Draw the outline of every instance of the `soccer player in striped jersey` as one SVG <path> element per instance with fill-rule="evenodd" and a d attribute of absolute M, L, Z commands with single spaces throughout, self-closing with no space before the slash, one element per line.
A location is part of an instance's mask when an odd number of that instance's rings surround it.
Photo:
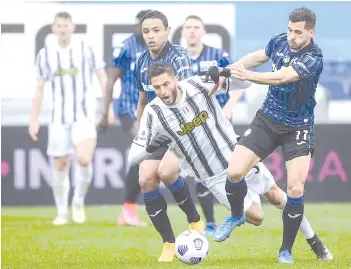
<path fill-rule="evenodd" d="M 70 163 L 70 155 L 75 151 L 78 164 L 78 168 L 72 204 L 72 217 L 74 222 L 79 223 L 85 222 L 84 200 L 93 175 L 92 166 L 92 160 L 97 138 L 95 123 L 96 101 L 96 95 L 91 82 L 93 73 L 97 75 L 102 91 L 106 91 L 107 78 L 104 68 L 104 63 L 97 60 L 94 51 L 85 41 L 79 40 L 72 36 L 75 28 L 71 15 L 65 11 L 55 14 L 52 30 L 58 39 L 48 44 L 39 51 L 36 61 L 36 67 L 38 76 L 36 90 L 33 101 L 31 120 L 28 132 L 34 141 L 38 140 L 39 125 L 38 118 L 40 107 L 44 97 L 44 87 L 48 86 L 51 90 L 52 96 L 52 116 L 48 128 L 48 139 L 47 154 L 54 158 L 54 166 L 52 186 L 54 198 L 57 210 L 57 216 L 53 223 L 55 225 L 65 225 L 68 221 L 68 199 L 70 188 L 70 183 L 68 178 Z"/>
<path fill-rule="evenodd" d="M 140 22 L 143 17 L 149 10 L 141 10 L 136 17 L 137 22 L 136 29 L 136 33 L 132 35 L 115 48 L 113 52 L 113 56 L 111 64 L 107 70 L 108 81 L 107 88 L 107 92 L 105 102 L 105 112 L 99 126 L 100 129 L 104 129 L 108 125 L 109 109 L 112 98 L 114 85 L 117 79 L 121 77 L 121 94 L 118 98 L 113 100 L 113 109 L 115 116 L 119 118 L 122 128 L 132 140 L 136 133 L 137 128 L 136 123 L 136 111 L 139 93 L 135 83 L 134 76 L 135 61 L 139 56 L 147 47 L 141 33 L 141 26 Z M 118 225 L 147 226 L 147 224 L 139 219 L 137 215 L 136 204 L 137 199 L 140 193 L 140 186 L 138 181 L 139 175 L 139 165 L 130 167 L 125 181 L 126 197 L 121 212 L 117 219 Z"/>
<path fill-rule="evenodd" d="M 191 196 L 187 185 L 179 174 L 179 160 L 169 151 L 166 155 L 167 147 L 163 147 L 156 151 L 140 164 L 139 173 L 139 181 L 146 209 L 153 224 L 162 237 L 164 242 L 164 246 L 159 261 L 164 262 L 172 261 L 174 256 L 174 247 L 175 237 L 166 211 L 167 205 L 165 200 L 159 189 L 159 183 L 161 179 L 171 192 L 179 206 L 186 214 L 190 229 L 194 229 L 200 232 L 204 233 L 204 224 L 201 220 Z M 191 61 L 185 49 L 168 41 L 170 30 L 167 18 L 163 13 L 154 10 L 147 13 L 141 20 L 143 37 L 148 48 L 141 54 L 136 63 L 135 70 L 135 77 L 139 94 L 139 100 L 137 110 L 138 123 L 139 123 L 145 107 L 149 101 L 152 101 L 156 96 L 150 80 L 147 74 L 150 63 L 162 61 L 169 63 L 176 73 L 178 78 L 182 80 L 192 76 L 191 67 Z"/>
<path fill-rule="evenodd" d="M 321 49 L 314 43 L 313 38 L 315 31 L 316 16 L 312 11 L 306 8 L 299 8 L 292 11 L 289 16 L 288 33 L 278 34 L 272 37 L 265 50 L 260 50 L 247 55 L 230 67 L 235 78 L 246 80 L 259 84 L 270 85 L 267 96 L 262 106 L 230 158 L 226 188 L 228 199 L 232 205 L 232 214 L 217 231 L 222 239 L 230 235 L 234 228 L 244 221 L 243 203 L 247 188 L 244 177 L 247 172 L 259 161 L 265 158 L 279 146 L 281 146 L 287 169 L 287 187 L 288 201 L 283 213 L 283 240 L 279 253 L 279 263 L 293 263 L 292 254 L 292 248 L 304 214 L 304 184 L 309 171 L 310 161 L 314 151 L 314 122 L 315 92 L 318 81 L 323 68 L 323 57 Z M 273 63 L 273 72 L 260 73 L 247 70 L 262 64 L 271 59 Z M 310 239 L 311 244 L 321 244 L 320 239 L 316 236 Z M 329 251 L 320 252 L 321 259 L 329 259 Z"/>
<path fill-rule="evenodd" d="M 195 76 L 179 82 L 171 66 L 163 62 L 156 62 L 150 66 L 148 72 L 158 98 L 149 103 L 146 107 L 140 123 L 140 131 L 133 142 L 128 158 L 130 163 L 139 163 L 159 148 L 165 145 L 169 145 L 169 150 L 175 153 L 179 157 L 183 175 L 197 176 L 203 182 L 219 201 L 229 209 L 232 207 L 227 198 L 225 187 L 227 179 L 226 171 L 230 154 L 233 150 L 237 141 L 233 127 L 224 114 L 215 98 L 209 96 L 207 87 L 200 78 Z M 287 195 L 276 184 L 269 170 L 260 161 L 245 176 L 248 183 L 248 192 L 244 199 L 244 210 L 247 216 L 246 222 L 259 226 L 263 220 L 263 213 L 260 207 L 260 200 L 259 195 L 263 195 L 270 203 L 283 210 L 287 201 Z M 226 84 L 226 91 L 246 88 L 251 84 L 230 79 Z M 306 238 L 313 237 L 314 232 L 305 216 L 299 228 Z M 157 216 L 157 211 L 152 216 Z"/>
<path fill-rule="evenodd" d="M 202 19 L 196 15 L 191 15 L 186 18 L 182 30 L 182 35 L 186 42 L 186 46 L 189 56 L 191 57 L 193 74 L 204 78 L 210 66 L 214 66 L 225 67 L 232 63 L 232 61 L 227 52 L 207 45 L 202 42 L 202 40 L 206 33 L 205 25 Z M 213 235 L 216 229 L 214 214 L 214 202 L 212 193 L 202 184 L 200 180 L 196 179 L 196 190 L 197 196 L 205 217 L 206 221 L 205 234 L 209 236 Z M 243 90 L 238 90 L 216 95 L 217 100 L 222 108 L 225 115 L 229 120 L 231 119 L 232 111 L 235 104 L 243 94 Z"/>

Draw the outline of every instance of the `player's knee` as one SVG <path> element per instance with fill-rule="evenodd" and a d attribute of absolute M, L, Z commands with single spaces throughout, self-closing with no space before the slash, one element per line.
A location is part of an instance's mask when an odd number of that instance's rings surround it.
<path fill-rule="evenodd" d="M 139 183 L 142 191 L 144 192 L 148 192 L 153 191 L 158 188 L 159 184 L 159 181 L 156 173 L 149 173 L 145 174 L 140 174 L 139 179 Z"/>
<path fill-rule="evenodd" d="M 263 222 L 264 218 L 264 215 L 262 211 L 258 211 L 253 215 L 247 216 L 247 222 L 251 224 L 256 226 L 260 226 Z"/>
<path fill-rule="evenodd" d="M 86 156 L 78 156 L 78 164 L 83 167 L 86 167 L 90 165 L 92 161 L 91 158 L 90 158 Z"/>
<path fill-rule="evenodd" d="M 172 171 L 175 169 L 172 169 L 161 163 L 158 169 L 158 175 L 161 180 L 166 184 L 171 184 L 174 180 L 178 178 L 178 171 Z"/>
<path fill-rule="evenodd" d="M 295 198 L 302 196 L 304 191 L 304 184 L 300 182 L 296 182 L 293 184 L 288 184 L 288 190 L 287 188 L 288 196 L 293 197 L 297 197 Z"/>
<path fill-rule="evenodd" d="M 68 170 L 69 163 L 69 159 L 67 158 L 56 158 L 54 163 L 55 169 L 56 171 L 60 172 L 64 172 Z"/>
<path fill-rule="evenodd" d="M 245 175 L 245 171 L 242 167 L 236 166 L 232 166 L 228 168 L 227 173 L 229 180 L 233 182 L 237 182 L 241 180 Z"/>

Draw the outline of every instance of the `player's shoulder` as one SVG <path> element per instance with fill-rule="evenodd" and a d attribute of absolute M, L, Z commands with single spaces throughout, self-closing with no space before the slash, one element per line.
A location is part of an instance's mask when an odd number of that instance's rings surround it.
<path fill-rule="evenodd" d="M 203 83 L 202 79 L 200 78 L 202 77 L 195 75 L 197 76 L 192 76 L 185 79 L 179 82 L 179 85 L 182 86 L 188 85 L 190 84 L 194 84 L 194 83 L 202 85 Z"/>
<path fill-rule="evenodd" d="M 278 33 L 274 34 L 271 38 L 272 41 L 287 41 L 287 33 Z"/>
<path fill-rule="evenodd" d="M 147 49 L 145 49 L 139 56 L 136 60 L 136 66 L 141 66 L 141 65 L 149 55 L 149 50 Z"/>
<path fill-rule="evenodd" d="M 169 50 L 173 52 L 173 58 L 176 59 L 183 56 L 189 57 L 188 54 L 187 50 L 183 47 L 179 45 L 175 44 L 171 42 L 169 42 Z"/>
<path fill-rule="evenodd" d="M 310 54 L 318 58 L 323 58 L 323 53 L 321 48 L 313 41 L 313 45 L 310 53 L 312 53 Z"/>

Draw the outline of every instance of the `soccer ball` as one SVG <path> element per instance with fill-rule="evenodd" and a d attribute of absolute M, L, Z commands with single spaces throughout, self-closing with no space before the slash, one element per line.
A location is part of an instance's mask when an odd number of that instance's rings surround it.
<path fill-rule="evenodd" d="M 188 230 L 183 232 L 177 237 L 175 241 L 176 255 L 179 260 L 186 264 L 196 264 L 201 262 L 208 254 L 209 249 L 209 245 L 208 241 L 205 236 L 198 232 L 194 230 Z"/>

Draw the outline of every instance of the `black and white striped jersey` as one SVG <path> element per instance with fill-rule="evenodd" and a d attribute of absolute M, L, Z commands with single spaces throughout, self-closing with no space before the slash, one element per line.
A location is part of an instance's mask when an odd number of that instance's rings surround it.
<path fill-rule="evenodd" d="M 214 176 L 224 171 L 228 166 L 228 161 L 230 154 L 234 149 L 236 142 L 236 136 L 232 125 L 224 115 L 221 108 L 214 95 L 209 97 L 207 87 L 197 75 L 180 82 L 179 85 L 183 92 L 181 101 L 177 104 L 173 105 L 165 105 L 160 98 L 156 98 L 147 105 L 140 122 L 140 128 L 138 134 L 134 140 L 134 144 L 141 150 L 151 141 L 156 134 L 161 134 L 166 135 L 172 139 L 169 150 L 173 152 L 179 157 L 181 165 L 181 169 L 189 175 L 202 179 Z"/>

